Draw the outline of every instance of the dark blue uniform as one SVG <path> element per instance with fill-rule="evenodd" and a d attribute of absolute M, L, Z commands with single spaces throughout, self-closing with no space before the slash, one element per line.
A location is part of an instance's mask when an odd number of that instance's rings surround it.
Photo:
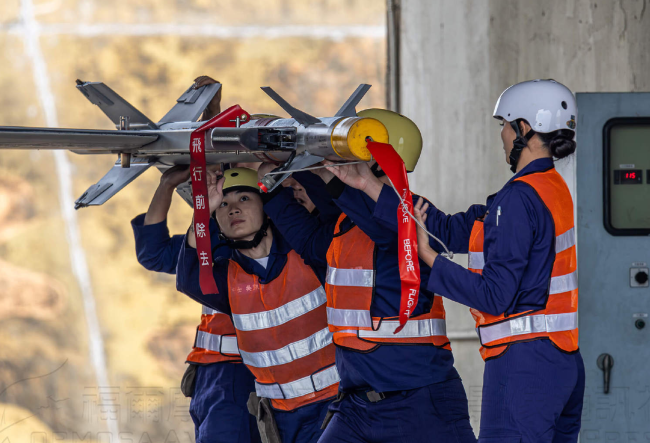
<path fill-rule="evenodd" d="M 427 229 L 442 240 L 454 252 L 467 254 L 471 230 L 475 220 L 484 216 L 484 250 L 485 264 L 482 275 L 476 274 L 440 256 L 434 262 L 427 286 L 431 291 L 468 306 L 493 315 L 508 314 L 544 309 L 548 294 L 548 281 L 555 258 L 555 230 L 552 216 L 533 188 L 525 183 L 512 181 L 518 177 L 537 172 L 542 172 L 554 167 L 552 159 L 539 159 L 532 162 L 515 175 L 497 194 L 488 197 L 486 205 L 473 205 L 464 213 L 446 215 L 432 205 L 427 212 Z M 579 352 L 569 354 L 558 349 L 547 339 L 532 342 L 512 344 L 502 356 L 487 361 L 485 366 L 481 426 L 479 441 L 492 442 L 576 442 L 579 431 L 585 380 L 583 363 Z M 397 228 L 394 205 L 399 201 L 393 190 L 384 185 L 373 216 L 388 227 Z M 443 249 L 437 242 L 431 240 L 431 246 L 439 252 Z"/>
<path fill-rule="evenodd" d="M 300 183 L 304 187 L 305 191 L 312 202 L 316 206 L 318 219 L 324 223 L 336 222 L 341 214 L 341 210 L 333 201 L 326 189 L 321 178 L 313 173 L 306 171 L 292 173 L 292 177 Z"/>
<path fill-rule="evenodd" d="M 419 441 L 470 442 L 475 440 L 469 421 L 466 396 L 453 362 L 451 351 L 430 346 L 413 346 L 391 345 L 381 346 L 371 353 L 362 353 L 337 347 L 336 362 L 341 378 L 340 389 L 351 394 L 341 402 L 332 404 L 331 409 L 337 412 L 322 437 L 320 442 Z M 341 225 L 342 231 L 354 223 L 377 244 L 375 293 L 370 315 L 380 317 L 398 316 L 401 290 L 397 250 L 397 234 L 371 218 L 376 204 L 363 193 L 345 186 L 335 178 L 328 185 L 328 189 L 338 207 L 349 217 Z M 333 237 L 336 221 L 325 222 L 310 217 L 306 210 L 295 201 L 289 190 L 279 193 L 264 206 L 266 212 L 306 263 L 326 267 L 326 254 Z M 422 292 L 413 316 L 430 311 L 433 294 L 426 290 L 429 268 L 421 262 L 423 281 Z M 390 398 L 370 404 L 361 393 L 370 390 L 391 394 Z M 397 203 L 392 212 L 397 214 Z M 308 184 L 301 182 L 307 190 Z"/>
<path fill-rule="evenodd" d="M 261 442 L 254 417 L 248 413 L 246 404 L 250 393 L 255 390 L 254 379 L 247 367 L 240 363 L 221 362 L 205 365 L 197 365 L 195 391 L 190 403 L 190 414 L 195 425 L 196 443 L 221 442 L 254 443 Z M 144 213 L 132 220 L 138 260 L 147 270 L 175 274 L 180 250 L 185 236 L 177 235 L 170 237 L 166 222 L 144 226 Z M 230 255 L 229 248 L 218 248 L 217 254 Z M 213 233 L 213 240 L 218 237 Z"/>
<path fill-rule="evenodd" d="M 179 258 L 177 278 L 177 289 L 200 303 L 231 315 L 228 292 L 228 267 L 231 260 L 221 259 L 216 261 L 213 268 L 213 274 L 220 294 L 202 294 L 199 283 L 199 263 L 195 249 L 183 242 Z M 304 406 L 292 411 L 275 410 L 274 414 L 283 443 L 316 443 L 322 433 L 320 426 L 326 414 L 330 401 L 325 401 Z M 266 267 L 236 250 L 233 251 L 232 260 L 236 261 L 246 273 L 257 275 L 260 279 L 261 284 L 267 283 L 279 276 L 287 262 L 287 255 L 292 249 L 279 232 L 274 229 L 273 234 L 273 241 Z M 327 268 L 320 266 L 311 266 L 317 277 L 323 285 Z M 211 219 L 211 230 L 216 228 L 216 223 Z M 285 191 L 291 193 L 287 188 Z"/>

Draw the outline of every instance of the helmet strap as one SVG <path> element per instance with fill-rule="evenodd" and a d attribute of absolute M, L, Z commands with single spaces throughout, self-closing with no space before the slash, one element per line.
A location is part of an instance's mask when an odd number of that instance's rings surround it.
<path fill-rule="evenodd" d="M 270 221 L 268 217 L 267 217 L 261 227 L 257 232 L 252 240 L 233 240 L 229 239 L 222 234 L 224 233 L 219 233 L 219 238 L 224 241 L 226 245 L 232 249 L 252 249 L 258 246 L 261 242 L 263 238 L 267 235 L 267 231 L 270 225 Z"/>
<path fill-rule="evenodd" d="M 522 136 L 518 123 L 520 120 L 512 121 L 511 120 L 510 124 L 516 134 L 516 138 L 513 142 L 513 147 L 509 155 L 510 169 L 513 173 L 517 173 L 517 165 L 521 155 L 523 149 L 527 147 L 528 141 L 535 135 L 535 131 L 531 129 L 526 135 Z"/>

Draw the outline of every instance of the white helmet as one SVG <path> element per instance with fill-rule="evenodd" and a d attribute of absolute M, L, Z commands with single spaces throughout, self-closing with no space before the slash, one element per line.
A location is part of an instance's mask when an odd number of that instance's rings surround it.
<path fill-rule="evenodd" d="M 525 119 L 530 125 L 532 130 L 539 133 L 547 133 L 562 129 L 568 129 L 575 133 L 577 110 L 576 99 L 567 87 L 553 80 L 545 80 L 537 79 L 516 84 L 509 87 L 500 96 L 496 104 L 493 117 L 510 122 L 520 119 Z"/>

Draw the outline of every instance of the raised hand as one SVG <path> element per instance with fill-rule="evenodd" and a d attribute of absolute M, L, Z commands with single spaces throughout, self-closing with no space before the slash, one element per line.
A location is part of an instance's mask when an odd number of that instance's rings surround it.
<path fill-rule="evenodd" d="M 211 214 L 214 211 L 220 206 L 223 199 L 223 186 L 225 181 L 225 177 L 218 177 L 216 172 L 210 171 L 208 168 L 206 180 L 208 190 L 209 210 Z"/>
<path fill-rule="evenodd" d="M 329 171 L 340 180 L 347 185 L 365 192 L 368 184 L 378 179 L 375 177 L 367 163 L 339 164 L 327 160 L 322 163 L 327 166 L 327 170 Z"/>
<path fill-rule="evenodd" d="M 165 171 L 162 175 L 160 184 L 169 188 L 174 189 L 181 184 L 187 181 L 190 177 L 190 173 L 189 166 L 185 165 L 177 165 Z"/>
<path fill-rule="evenodd" d="M 220 108 L 221 98 L 222 88 L 221 88 L 206 107 L 203 113 L 201 120 L 204 121 L 209 120 L 221 112 L 221 106 Z M 193 89 L 197 89 L 203 86 L 216 83 L 220 83 L 208 76 L 198 76 L 194 81 Z"/>
<path fill-rule="evenodd" d="M 268 173 L 274 170 L 277 166 L 273 163 L 268 163 L 266 162 L 261 164 L 257 170 L 258 174 L 258 179 L 260 180 Z"/>
<path fill-rule="evenodd" d="M 417 226 L 418 254 L 421 260 L 425 262 L 430 267 L 432 266 L 434 261 L 438 254 L 433 250 L 429 244 L 429 236 L 426 232 L 420 225 L 424 226 L 427 218 L 426 210 L 428 209 L 429 203 L 425 201 L 421 196 L 414 207 L 414 215 L 419 224 Z"/>
<path fill-rule="evenodd" d="M 323 167 L 321 167 L 317 169 L 312 169 L 310 172 L 320 177 L 326 184 L 330 182 L 335 176 L 332 172 L 328 171 L 328 169 Z M 324 161 L 316 164 L 315 167 L 320 166 L 324 166 L 325 162 Z"/>
<path fill-rule="evenodd" d="M 208 76 L 203 75 L 198 77 L 194 80 L 194 84 L 192 88 L 197 89 L 203 86 L 211 84 L 218 83 L 219 82 L 215 80 Z"/>

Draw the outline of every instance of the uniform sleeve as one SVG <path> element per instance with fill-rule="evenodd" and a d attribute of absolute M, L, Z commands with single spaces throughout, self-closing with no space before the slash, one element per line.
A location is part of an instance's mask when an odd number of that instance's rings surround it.
<path fill-rule="evenodd" d="M 196 249 L 189 246 L 186 241 L 185 236 L 183 236 L 178 261 L 176 284 L 178 290 L 199 303 L 227 314 L 231 313 L 228 296 L 228 287 L 227 280 L 229 259 L 217 258 L 214 263 L 213 270 L 214 277 L 219 294 L 203 294 L 200 287 L 199 278 L 199 264 Z"/>
<path fill-rule="evenodd" d="M 493 315 L 501 315 L 513 305 L 525 270 L 527 266 L 536 231 L 538 211 L 543 210 L 539 202 L 534 202 L 535 196 L 529 194 L 522 184 L 513 184 L 501 191 L 499 197 L 491 207 L 500 207 L 501 211 L 491 211 L 484 221 L 485 240 L 484 249 L 487 253 L 482 275 L 473 273 L 459 265 L 441 256 L 437 257 L 433 264 L 427 288 L 431 291 L 465 305 Z"/>
<path fill-rule="evenodd" d="M 457 253 L 467 253 L 471 231 L 475 220 L 483 216 L 487 210 L 485 205 L 471 205 L 466 212 L 448 215 L 438 209 L 430 202 L 427 212 L 426 229 L 446 244 L 450 251 Z M 392 230 L 397 231 L 397 209 L 400 202 L 393 189 L 389 185 L 384 185 L 374 210 L 373 217 Z M 444 252 L 444 248 L 436 241 L 430 237 L 430 246 L 437 252 Z M 419 196 L 413 194 L 413 205 L 417 204 Z"/>
<path fill-rule="evenodd" d="M 172 274 L 176 272 L 178 256 L 183 240 L 183 235 L 170 236 L 166 220 L 156 224 L 148 225 L 144 225 L 145 214 L 141 214 L 132 220 L 131 224 L 133 229 L 135 239 L 136 253 L 138 261 L 147 270 Z"/>
<path fill-rule="evenodd" d="M 319 176 L 307 171 L 293 173 L 292 176 L 304 187 L 307 194 L 318 210 L 320 220 L 325 223 L 336 222 L 341 214 L 341 211 L 327 191 L 325 184 Z"/>
<path fill-rule="evenodd" d="M 325 223 L 313 216 L 293 198 L 293 194 L 290 189 L 284 188 L 268 201 L 264 206 L 264 211 L 271 219 L 276 227 L 289 244 L 303 259 L 308 266 L 327 266 L 326 255 L 333 237 L 336 220 Z"/>
<path fill-rule="evenodd" d="M 343 185 L 344 187 L 336 199 L 334 200 L 341 210 L 380 248 L 387 250 L 397 250 L 398 242 L 397 228 L 393 230 L 386 229 L 384 225 L 372 217 L 376 207 L 376 203 L 364 192 L 349 186 Z M 333 195 L 337 195 L 336 190 Z"/>

